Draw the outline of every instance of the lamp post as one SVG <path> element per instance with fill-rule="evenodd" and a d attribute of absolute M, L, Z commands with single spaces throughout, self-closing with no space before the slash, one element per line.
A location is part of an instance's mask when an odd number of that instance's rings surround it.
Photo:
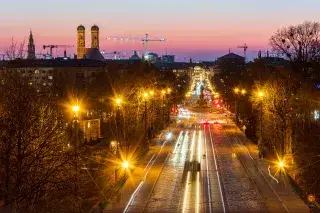
<path fill-rule="evenodd" d="M 245 89 L 241 89 L 237 87 L 235 89 L 234 87 L 235 101 L 235 113 L 236 118 L 235 120 L 237 125 L 238 123 L 238 105 L 237 98 L 238 100 L 238 95 L 242 95 L 242 96 L 246 95 L 247 91 Z"/>
<path fill-rule="evenodd" d="M 163 125 L 165 126 L 164 110 L 164 100 L 166 92 L 167 91 L 163 90 L 161 91 L 162 97 L 162 117 Z"/>
<path fill-rule="evenodd" d="M 263 135 L 262 126 L 262 99 L 264 96 L 264 95 L 263 91 L 258 91 L 258 97 L 260 101 L 260 117 L 259 121 L 260 125 L 260 140 L 258 142 L 258 147 L 260 147 L 262 142 L 262 133 Z M 259 148 L 259 157 L 263 157 L 263 154 L 262 156 L 261 151 Z"/>
<path fill-rule="evenodd" d="M 144 93 L 143 95 L 144 99 L 145 115 L 145 139 L 148 139 L 147 128 L 148 128 L 147 123 L 147 103 L 148 93 Z"/>
<path fill-rule="evenodd" d="M 78 145 L 79 135 L 79 116 L 78 114 L 80 110 L 80 106 L 77 104 L 72 106 L 73 118 L 72 127 L 73 125 L 73 136 L 75 151 L 75 168 L 76 170 L 75 190 L 74 192 L 76 197 L 78 197 L 79 175 L 79 167 L 78 162 L 79 158 L 78 153 L 78 149 L 79 143 Z M 77 201 L 76 208 L 78 212 L 80 208 L 80 205 Z"/>
<path fill-rule="evenodd" d="M 126 178 L 127 170 L 128 170 L 130 165 L 128 161 L 123 161 L 122 163 L 122 167 L 124 170 L 124 178 Z"/>
<path fill-rule="evenodd" d="M 167 120 L 168 118 L 168 124 L 170 121 L 170 111 L 169 98 L 167 98 L 168 111 L 168 115 Z M 172 90 L 170 89 L 172 88 L 168 88 L 167 90 L 167 94 L 170 95 Z"/>
<path fill-rule="evenodd" d="M 120 108 L 122 104 L 122 99 L 119 97 L 118 96 L 115 100 L 115 105 L 117 108 L 116 118 L 117 126 L 117 154 L 118 158 L 120 159 L 119 145 L 120 141 L 120 131 L 121 125 L 120 112 Z M 121 143 L 120 146 L 122 145 Z"/>
<path fill-rule="evenodd" d="M 118 179 L 118 171 L 122 168 L 124 171 L 124 178 L 126 178 L 126 175 L 128 168 L 129 170 L 130 164 L 127 160 L 123 161 L 122 161 L 120 165 L 120 162 L 116 164 L 115 173 L 115 183 Z"/>
<path fill-rule="evenodd" d="M 151 102 L 152 100 L 151 105 L 152 105 L 151 108 L 152 112 L 151 115 L 151 119 L 150 117 L 151 121 L 151 133 L 153 138 L 154 134 L 153 136 L 154 128 L 154 92 L 155 91 L 151 90 L 150 89 L 149 94 L 151 97 Z"/>

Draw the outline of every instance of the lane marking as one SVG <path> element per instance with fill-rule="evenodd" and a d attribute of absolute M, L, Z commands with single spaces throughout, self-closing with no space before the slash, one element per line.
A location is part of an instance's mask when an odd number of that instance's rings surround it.
<path fill-rule="evenodd" d="M 183 211 L 182 212 L 184 213 L 186 209 L 185 210 L 186 206 L 187 198 L 188 191 L 188 187 L 190 175 L 190 171 L 188 171 L 186 183 L 185 188 L 183 206 Z"/>
<path fill-rule="evenodd" d="M 224 197 L 223 197 L 221 184 L 220 180 L 220 176 L 218 170 L 216 158 L 215 151 L 213 144 L 212 134 L 211 132 L 211 128 L 209 124 L 209 127 L 210 139 L 212 150 L 212 151 L 214 158 L 215 165 L 217 178 L 218 178 L 219 190 L 220 188 L 220 194 L 223 206 L 223 212 L 226 213 L 225 205 L 224 201 Z"/>
<path fill-rule="evenodd" d="M 144 170 L 145 172 L 146 170 L 148 167 L 148 166 L 152 160 L 155 156 L 155 153 L 149 161 Z"/>
<path fill-rule="evenodd" d="M 212 206 L 211 201 L 212 203 L 211 196 L 211 186 L 210 182 L 209 173 L 208 160 L 207 147 L 205 133 L 205 126 L 204 129 L 204 143 L 205 147 L 206 163 L 206 168 L 207 184 L 208 182 L 207 186 L 209 201 L 209 209 L 210 213 L 212 213 Z"/>
<path fill-rule="evenodd" d="M 196 191 L 197 189 L 196 194 L 196 200 L 195 205 L 196 209 L 196 213 L 199 213 L 200 199 L 200 173 L 198 170 L 197 174 L 196 183 Z"/>
<path fill-rule="evenodd" d="M 177 140 L 176 141 L 175 147 L 173 153 L 175 153 L 177 148 L 178 143 L 179 144 L 181 137 L 183 133 L 183 131 L 180 131 L 180 133 Z"/>

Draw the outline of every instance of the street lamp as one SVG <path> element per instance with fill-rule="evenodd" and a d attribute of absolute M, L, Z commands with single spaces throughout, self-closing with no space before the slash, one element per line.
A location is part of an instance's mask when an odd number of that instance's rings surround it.
<path fill-rule="evenodd" d="M 260 99 L 264 96 L 264 92 L 263 91 L 259 91 L 258 94 L 258 96 Z"/>
<path fill-rule="evenodd" d="M 263 117 L 262 112 L 263 114 L 262 109 L 262 99 L 264 96 L 264 92 L 260 90 L 260 91 L 257 92 L 258 97 L 260 100 L 260 140 L 258 141 L 258 147 L 260 147 L 259 145 L 261 145 L 262 141 L 263 130 L 262 129 L 262 115 Z M 262 153 L 261 152 L 259 148 L 259 157 L 263 156 L 262 157 L 264 156 L 260 154 Z M 280 167 L 280 162 L 279 165 Z"/>
<path fill-rule="evenodd" d="M 170 119 L 170 111 L 169 98 L 167 98 L 167 103 L 168 113 L 168 117 L 167 118 L 169 123 Z M 172 92 L 171 88 L 167 88 L 167 93 L 168 95 L 171 94 L 171 90 Z"/>
<path fill-rule="evenodd" d="M 75 194 L 78 195 L 78 191 L 79 181 L 78 177 L 80 172 L 79 169 L 78 161 L 79 159 L 78 153 L 79 145 L 79 128 L 78 115 L 79 110 L 80 112 L 80 107 L 77 103 L 76 105 L 73 105 L 71 109 L 74 114 L 73 120 L 72 124 L 73 122 L 72 128 L 73 132 L 72 136 L 73 136 L 75 151 L 75 155 L 76 159 L 75 164 L 76 173 L 75 188 Z"/>
<path fill-rule="evenodd" d="M 117 126 L 116 124 L 117 132 L 117 141 L 118 139 L 116 146 L 117 144 L 116 152 L 119 159 L 120 157 L 119 147 L 120 139 L 120 131 L 121 125 L 120 112 L 120 108 L 122 104 L 122 98 L 118 96 L 118 97 L 115 98 L 114 101 L 115 106 L 117 107 L 116 120 Z M 122 145 L 121 143 L 120 145 Z"/>
<path fill-rule="evenodd" d="M 154 136 L 154 92 L 155 91 L 151 90 L 150 89 L 149 94 L 151 97 L 151 109 L 152 111 L 150 119 L 151 119 L 151 129 L 150 127 L 151 131 L 152 137 Z"/>
<path fill-rule="evenodd" d="M 72 106 L 72 110 L 74 113 L 78 113 L 78 112 L 80 109 L 79 105 L 74 105 Z"/>
<path fill-rule="evenodd" d="M 147 103 L 148 93 L 144 93 L 143 95 L 144 99 L 145 111 L 145 139 L 148 139 L 147 130 L 148 126 L 147 128 Z"/>
<path fill-rule="evenodd" d="M 164 100 L 166 92 L 165 90 L 161 90 L 162 98 L 162 117 L 163 125 L 165 125 L 164 122 L 165 124 L 164 113 Z"/>
<path fill-rule="evenodd" d="M 241 92 L 242 95 L 245 95 L 246 94 L 246 90 L 244 89 L 242 89 Z"/>
<path fill-rule="evenodd" d="M 128 161 L 124 161 L 122 162 L 122 166 L 124 169 L 128 169 L 129 167 L 129 162 Z"/>

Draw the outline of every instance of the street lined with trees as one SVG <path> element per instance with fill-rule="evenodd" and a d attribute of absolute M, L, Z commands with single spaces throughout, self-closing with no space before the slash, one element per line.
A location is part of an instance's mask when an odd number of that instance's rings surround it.
<path fill-rule="evenodd" d="M 282 57 L 259 57 L 245 67 L 241 64 L 237 67 L 230 68 L 220 67 L 223 71 L 213 79 L 216 84 L 216 89 L 223 94 L 225 99 L 237 116 L 236 120 L 240 120 L 239 125 L 242 129 L 245 124 L 247 136 L 258 143 L 261 157 L 268 157 L 285 162 L 286 171 L 303 190 L 302 195 L 306 199 L 308 195 L 315 195 L 319 199 L 320 184 L 319 179 L 320 166 L 318 156 L 320 152 L 318 131 L 319 125 L 319 116 L 317 116 L 320 107 L 319 100 L 319 90 L 317 86 L 320 81 L 319 75 L 320 53 L 320 24 L 316 22 L 304 22 L 304 23 L 279 29 L 270 39 L 270 44 L 276 54 Z M 247 92 L 241 96 L 238 88 L 244 88 Z M 238 105 L 232 106 L 235 101 Z M 234 93 L 236 87 L 238 92 Z"/>

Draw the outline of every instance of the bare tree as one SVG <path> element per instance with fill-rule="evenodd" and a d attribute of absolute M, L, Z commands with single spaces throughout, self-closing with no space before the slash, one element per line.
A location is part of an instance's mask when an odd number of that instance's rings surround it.
<path fill-rule="evenodd" d="M 25 39 L 21 42 L 15 41 L 13 37 L 10 45 L 6 47 L 5 52 L 5 56 L 10 60 L 21 59 L 25 58 Z"/>
<path fill-rule="evenodd" d="M 72 187 L 71 181 L 73 180 L 72 165 L 75 156 L 72 150 L 67 149 L 68 138 L 64 130 L 65 123 L 61 111 L 57 108 L 55 103 L 47 91 L 45 94 L 39 92 L 14 71 L 9 73 L 1 73 L 0 96 L 0 127 L 1 131 L 0 138 L 0 177 L 3 181 L 0 182 L 0 199 L 2 203 L 0 206 L 0 211 L 7 212 L 38 212 L 45 208 L 46 205 L 55 203 L 67 196 Z"/>
<path fill-rule="evenodd" d="M 300 67 L 305 65 L 309 62 L 316 61 L 320 61 L 320 23 L 316 22 L 306 22 L 293 26 L 285 27 L 277 31 L 270 39 L 270 43 L 274 51 L 278 52 L 286 57 L 292 62 L 299 65 L 300 70 L 305 71 L 304 67 Z"/>

